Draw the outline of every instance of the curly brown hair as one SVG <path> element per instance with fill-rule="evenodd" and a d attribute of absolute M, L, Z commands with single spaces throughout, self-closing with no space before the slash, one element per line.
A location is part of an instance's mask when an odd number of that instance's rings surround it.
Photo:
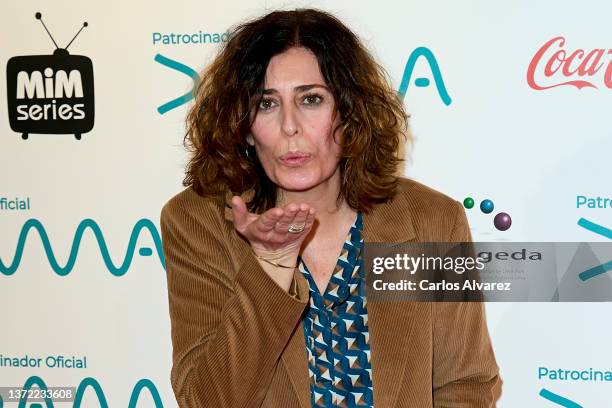
<path fill-rule="evenodd" d="M 377 63 L 356 35 L 337 18 L 327 12 L 315 9 L 297 9 L 288 11 L 275 11 L 256 19 L 242 23 L 232 30 L 229 41 L 222 46 L 214 60 L 204 71 L 194 91 L 195 101 L 187 116 L 184 144 L 192 154 L 188 163 L 183 184 L 203 196 L 223 193 L 229 189 L 237 195 L 252 188 L 254 192 L 252 200 L 247 204 L 250 211 L 263 212 L 277 204 L 277 186 L 269 180 L 254 152 L 245 141 L 254 119 L 251 113 L 261 100 L 265 75 L 270 58 L 292 47 L 304 47 L 312 51 L 317 58 L 321 72 L 335 99 L 335 114 L 341 114 L 339 127 L 343 136 L 340 161 L 341 183 L 338 204 L 343 198 L 352 209 L 368 212 L 374 204 L 387 201 L 396 194 L 398 184 L 397 169 L 403 160 L 400 156 L 401 143 L 412 141 L 408 129 L 408 115 L 384 68 Z"/>

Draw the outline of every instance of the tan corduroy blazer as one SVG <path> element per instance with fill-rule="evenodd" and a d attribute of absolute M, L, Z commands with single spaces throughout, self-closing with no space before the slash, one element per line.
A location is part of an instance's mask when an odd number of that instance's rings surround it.
<path fill-rule="evenodd" d="M 295 297 L 284 291 L 263 271 L 246 241 L 235 232 L 229 203 L 231 192 L 220 198 L 203 198 L 190 189 L 185 189 L 169 200 L 163 207 L 160 220 L 167 275 L 173 356 L 171 383 L 180 407 L 198 408 L 247 407 L 311 407 L 306 351 L 301 317 L 308 303 L 309 285 L 297 268 L 294 276 Z M 469 408 L 494 407 L 501 393 L 501 381 L 486 325 L 483 302 L 371 302 L 368 307 L 374 406 L 378 408 L 404 407 Z M 399 193 L 394 199 L 363 215 L 363 237 L 365 242 L 422 242 L 471 241 L 471 236 L 464 210 L 460 203 L 415 181 L 401 178 Z"/>

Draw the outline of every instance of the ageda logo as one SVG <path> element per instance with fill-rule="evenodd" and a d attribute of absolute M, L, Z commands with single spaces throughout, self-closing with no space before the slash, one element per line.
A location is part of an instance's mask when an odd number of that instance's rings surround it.
<path fill-rule="evenodd" d="M 32 133 L 41 134 L 73 134 L 77 140 L 81 140 L 81 135 L 90 131 L 94 124 L 94 91 L 93 68 L 91 59 L 81 55 L 70 55 L 67 49 L 87 25 L 86 21 L 81 28 L 66 47 L 62 49 L 57 44 L 42 20 L 41 13 L 36 13 L 35 18 L 40 20 L 56 48 L 52 55 L 33 55 L 12 57 L 7 64 L 7 95 L 10 127 L 13 131 L 21 133 L 24 140 Z"/>
<path fill-rule="evenodd" d="M 559 36 L 548 41 L 536 52 L 529 65 L 527 72 L 527 81 L 530 87 L 536 90 L 543 90 L 566 85 L 570 85 L 580 89 L 587 87 L 598 88 L 596 82 L 601 80 L 607 89 L 612 89 L 612 49 L 595 49 L 588 51 L 581 49 L 570 51 L 565 51 L 565 37 Z M 538 73 L 548 79 L 556 79 L 549 84 L 541 84 L 536 81 L 536 73 Z M 603 73 L 603 79 L 599 79 L 598 73 Z"/>

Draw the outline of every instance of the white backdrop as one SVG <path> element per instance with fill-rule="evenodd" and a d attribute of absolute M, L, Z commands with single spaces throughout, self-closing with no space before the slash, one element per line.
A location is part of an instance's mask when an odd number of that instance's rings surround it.
<path fill-rule="evenodd" d="M 416 141 L 404 173 L 461 201 L 471 195 L 477 206 L 467 211 L 475 241 L 610 241 L 612 209 L 577 206 L 577 196 L 612 198 L 611 178 L 612 127 L 610 123 L 612 100 L 612 2 L 591 0 L 579 3 L 553 1 L 492 3 L 480 0 L 465 2 L 336 1 L 308 2 L 245 1 L 205 2 L 35 1 L 3 2 L 0 8 L 0 64 L 6 73 L 10 57 L 52 54 L 55 47 L 34 14 L 38 11 L 59 46 L 64 48 L 86 20 L 88 24 L 67 51 L 90 58 L 93 66 L 95 118 L 93 128 L 77 140 L 70 134 L 31 134 L 26 141 L 9 124 L 10 77 L 0 81 L 0 200 L 0 257 L 0 306 L 1 310 L 0 361 L 23 357 L 42 358 L 40 367 L 16 367 L 0 363 L 0 387 L 22 387 L 28 379 L 40 379 L 49 387 L 99 384 L 98 396 L 91 385 L 84 391 L 82 405 L 122 407 L 177 406 L 169 382 L 171 350 L 165 273 L 160 255 L 159 211 L 168 198 L 180 191 L 186 157 L 182 144 L 187 104 L 165 104 L 191 91 L 191 70 L 200 71 L 214 54 L 218 44 L 153 41 L 171 33 L 223 35 L 234 24 L 277 7 L 315 6 L 333 12 L 358 33 L 389 72 L 398 91 L 404 79 L 405 102 Z M 544 369 L 612 371 L 612 352 L 605 347 L 612 342 L 609 303 L 487 304 L 489 326 L 505 386 L 499 407 L 611 407 L 612 380 L 556 380 L 538 375 Z M 538 91 L 528 84 L 528 67 L 542 45 L 560 36 L 534 68 L 534 81 L 543 87 L 570 81 L 588 81 L 592 85 L 580 88 L 571 84 Z M 544 66 L 560 48 L 567 56 L 583 49 L 566 68 L 547 77 Z M 86 368 L 47 367 L 55 355 L 86 361 Z M 510 214 L 514 224 L 505 232 L 494 229 L 493 216 L 500 210 Z M 493 214 L 482 214 L 477 205 L 485 197 L 496 203 Z M 573 73 L 591 51 L 585 68 L 593 67 L 593 75 Z M 27 209 L 9 209 L 10 200 L 29 201 Z M 602 227 L 593 231 L 577 224 L 581 217 Z M 418 57 L 409 76 L 405 65 L 414 51 Z M 138 402 L 129 398 L 144 383 Z M 610 272 L 592 279 L 610 279 Z"/>

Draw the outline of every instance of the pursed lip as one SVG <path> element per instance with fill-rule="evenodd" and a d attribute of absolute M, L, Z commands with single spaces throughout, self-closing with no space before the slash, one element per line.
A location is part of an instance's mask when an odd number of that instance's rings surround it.
<path fill-rule="evenodd" d="M 305 157 L 309 157 L 312 156 L 308 153 L 299 151 L 294 151 L 292 152 L 288 152 L 279 157 L 281 158 L 279 159 L 283 160 L 299 158 Z"/>
<path fill-rule="evenodd" d="M 309 153 L 298 151 L 293 152 L 288 152 L 280 156 L 279 159 L 282 163 L 288 166 L 299 166 L 303 164 L 309 160 L 313 156 Z"/>

